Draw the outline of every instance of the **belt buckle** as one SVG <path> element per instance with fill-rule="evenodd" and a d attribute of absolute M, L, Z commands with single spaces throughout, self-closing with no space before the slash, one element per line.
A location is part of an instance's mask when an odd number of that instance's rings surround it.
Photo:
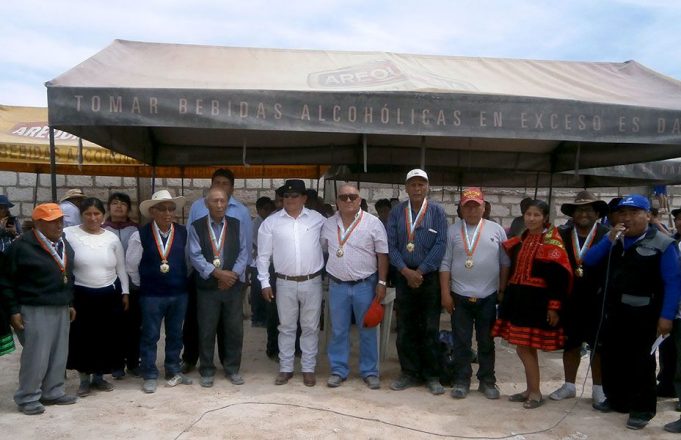
<path fill-rule="evenodd" d="M 473 297 L 468 297 L 468 302 L 473 303 L 477 303 L 478 299 L 479 298 Z"/>

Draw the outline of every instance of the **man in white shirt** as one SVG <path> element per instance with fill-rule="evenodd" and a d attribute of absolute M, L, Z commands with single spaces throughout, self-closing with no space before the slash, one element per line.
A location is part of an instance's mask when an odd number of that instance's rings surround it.
<path fill-rule="evenodd" d="M 472 373 L 472 336 L 474 327 L 478 346 L 478 355 L 479 365 L 477 376 L 480 383 L 478 390 L 489 399 L 498 399 L 500 394 L 496 385 L 494 341 L 491 332 L 496 316 L 497 293 L 502 294 L 509 272 L 510 260 L 501 247 L 501 243 L 507 239 L 504 229 L 496 223 L 483 219 L 485 206 L 482 191 L 478 188 L 465 188 L 459 204 L 462 218 L 449 227 L 446 251 L 440 266 L 440 284 L 442 305 L 451 315 L 454 356 L 454 385 L 450 395 L 454 398 L 459 399 L 465 398 L 469 391 Z"/>
<path fill-rule="evenodd" d="M 349 333 L 353 311 L 360 334 L 360 357 L 359 364 L 361 377 L 370 389 L 380 389 L 378 373 L 378 348 L 376 327 L 368 328 L 364 327 L 364 316 L 375 298 L 382 300 L 385 296 L 389 263 L 387 236 L 384 226 L 378 218 L 360 209 L 361 199 L 358 188 L 346 183 L 339 190 L 337 198 L 338 211 L 325 221 L 322 231 L 322 241 L 327 244 L 329 253 L 326 270 L 330 280 L 329 289 L 329 302 L 332 331 L 331 340 L 328 347 L 328 356 L 331 369 L 331 374 L 327 382 L 328 387 L 337 387 L 348 378 L 349 370 Z"/>
<path fill-rule="evenodd" d="M 271 215 L 263 221 L 258 232 L 258 248 L 257 267 L 263 296 L 268 302 L 274 300 L 269 271 L 270 259 L 272 258 L 276 274 L 276 285 L 278 313 L 280 322 L 278 342 L 279 348 L 280 371 L 275 381 L 276 386 L 286 384 L 293 375 L 296 332 L 299 319 L 302 332 L 300 344 L 302 354 L 301 361 L 304 385 L 313 387 L 316 383 L 315 372 L 318 344 L 318 335 L 322 296 L 321 274 L 324 264 L 320 235 L 324 219 L 320 214 L 304 207 L 306 199 L 304 181 L 288 180 L 276 192 L 283 197 L 284 209 Z"/>

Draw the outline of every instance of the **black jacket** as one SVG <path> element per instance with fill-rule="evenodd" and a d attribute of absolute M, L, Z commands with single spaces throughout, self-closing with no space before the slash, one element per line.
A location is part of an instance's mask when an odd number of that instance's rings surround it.
<path fill-rule="evenodd" d="M 68 283 L 64 283 L 63 275 L 57 263 L 50 254 L 43 249 L 33 231 L 27 231 L 15 240 L 5 256 L 1 270 L 0 283 L 0 293 L 11 314 L 20 313 L 20 305 L 45 306 L 54 306 L 71 305 L 73 298 L 73 284 L 74 280 L 72 270 L 74 259 L 74 252 L 68 241 L 64 239 L 67 261 L 66 274 Z"/>

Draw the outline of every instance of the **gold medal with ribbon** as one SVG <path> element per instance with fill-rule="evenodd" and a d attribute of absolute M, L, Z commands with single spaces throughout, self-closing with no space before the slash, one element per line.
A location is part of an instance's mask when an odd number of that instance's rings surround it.
<path fill-rule="evenodd" d="M 64 284 L 68 284 L 68 278 L 66 270 L 68 262 L 66 247 L 62 239 L 60 241 L 63 247 L 62 256 L 59 255 L 53 244 L 41 233 L 35 229 L 33 229 L 34 236 L 40 245 L 53 259 L 57 264 L 62 274 L 62 279 Z"/>
<path fill-rule="evenodd" d="M 411 253 L 415 250 L 415 230 L 420 224 L 425 216 L 428 204 L 427 199 L 424 199 L 415 220 L 414 221 L 412 214 L 411 201 L 410 199 L 406 208 L 405 206 L 405 221 L 407 236 L 407 241 L 406 250 Z"/>
<path fill-rule="evenodd" d="M 213 262 L 214 267 L 218 269 L 221 268 L 222 263 L 221 262 L 220 257 L 226 235 L 227 229 L 227 223 L 226 219 L 223 219 L 223 224 L 219 239 L 216 238 L 215 233 L 213 229 L 211 224 L 211 220 L 210 216 L 207 216 L 207 220 L 210 239 L 214 257 Z"/>
<path fill-rule="evenodd" d="M 594 223 L 582 246 L 579 246 L 579 238 L 577 232 L 577 228 L 573 226 L 572 233 L 572 244 L 575 261 L 577 266 L 575 270 L 575 275 L 580 278 L 584 276 L 583 261 L 583 257 L 585 253 L 591 246 L 595 240 L 596 232 L 598 225 L 597 223 Z"/>
<path fill-rule="evenodd" d="M 169 232 L 168 237 L 164 245 L 160 231 L 155 221 L 152 224 L 153 235 L 157 250 L 161 259 L 160 270 L 161 273 L 167 273 L 171 270 L 168 262 L 168 258 L 174 239 L 174 227 L 172 223 L 171 223 Z"/>
<path fill-rule="evenodd" d="M 340 258 L 344 256 L 344 251 L 343 247 L 353 232 L 362 220 L 363 216 L 363 211 L 360 209 L 353 220 L 353 222 L 349 225 L 347 229 L 343 227 L 341 218 L 341 224 L 337 226 L 337 235 L 338 243 L 339 247 L 335 255 Z"/>
<path fill-rule="evenodd" d="M 468 230 L 466 224 L 464 220 L 461 221 L 461 236 L 464 246 L 464 250 L 467 256 L 464 265 L 466 269 L 471 269 L 474 265 L 473 257 L 481 236 L 484 225 L 484 220 L 480 219 L 474 231 L 473 235 L 469 238 Z"/>

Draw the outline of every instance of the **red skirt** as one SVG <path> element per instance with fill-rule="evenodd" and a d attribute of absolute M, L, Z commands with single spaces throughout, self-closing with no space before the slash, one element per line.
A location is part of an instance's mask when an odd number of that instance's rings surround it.
<path fill-rule="evenodd" d="M 514 325 L 508 320 L 497 319 L 492 331 L 493 337 L 500 337 L 515 345 L 525 346 L 538 349 L 545 351 L 553 351 L 563 348 L 565 341 L 564 333 L 561 327 L 555 329 L 549 330 L 531 327 L 522 327 Z"/>

